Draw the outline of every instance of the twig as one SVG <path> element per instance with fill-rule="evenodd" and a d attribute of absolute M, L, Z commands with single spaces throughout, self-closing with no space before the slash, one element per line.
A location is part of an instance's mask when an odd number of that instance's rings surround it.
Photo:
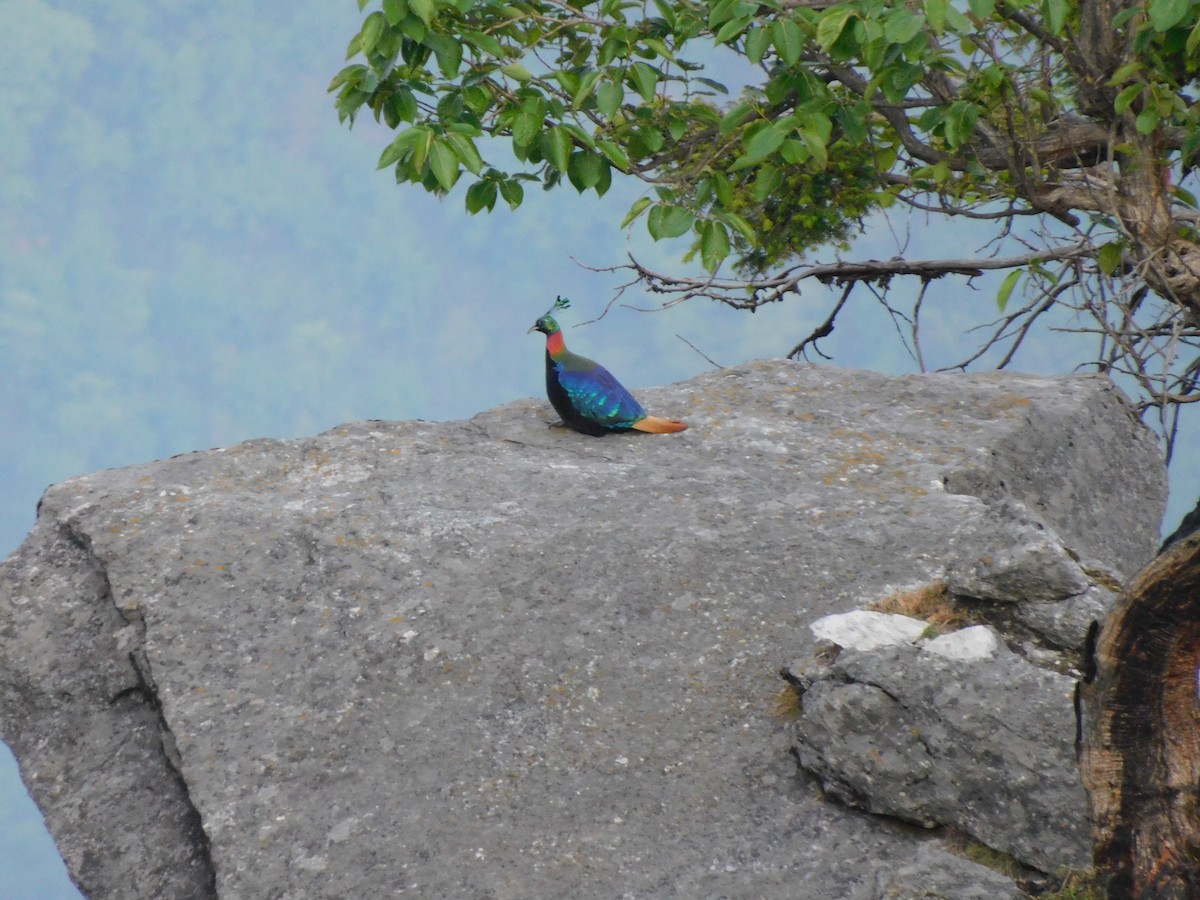
<path fill-rule="evenodd" d="M 686 344 L 715 368 L 720 369 L 726 368 L 727 367 L 714 361 L 702 351 L 681 335 L 677 334 L 675 336 Z"/>
<path fill-rule="evenodd" d="M 824 322 L 810 333 L 807 337 L 789 351 L 786 358 L 793 359 L 804 355 L 807 346 L 811 345 L 813 350 L 826 360 L 832 359 L 820 350 L 816 343 L 819 339 L 827 336 L 833 332 L 835 319 L 847 301 L 853 288 L 853 284 L 847 284 L 844 289 L 841 297 L 833 310 Z"/>

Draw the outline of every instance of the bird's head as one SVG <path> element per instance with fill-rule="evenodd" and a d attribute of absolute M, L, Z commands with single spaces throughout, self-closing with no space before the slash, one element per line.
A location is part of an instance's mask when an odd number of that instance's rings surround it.
<path fill-rule="evenodd" d="M 570 303 L 569 299 L 558 296 L 554 304 L 545 314 L 538 318 L 534 324 L 527 333 L 531 333 L 537 331 L 547 335 L 552 335 L 560 331 L 560 327 L 553 316 L 554 312 L 560 309 L 565 309 L 569 307 Z"/>

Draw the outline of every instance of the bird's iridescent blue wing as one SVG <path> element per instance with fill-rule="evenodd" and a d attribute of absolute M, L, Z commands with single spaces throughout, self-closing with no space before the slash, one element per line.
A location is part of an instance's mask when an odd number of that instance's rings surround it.
<path fill-rule="evenodd" d="M 617 379 L 602 366 L 595 364 L 594 368 L 583 370 L 559 370 L 559 381 L 579 414 L 601 425 L 617 428 L 627 428 L 647 415 L 641 405 Z"/>

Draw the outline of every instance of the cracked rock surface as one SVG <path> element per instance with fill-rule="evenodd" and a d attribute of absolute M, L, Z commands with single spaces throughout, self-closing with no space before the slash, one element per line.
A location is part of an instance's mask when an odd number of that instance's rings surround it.
<path fill-rule="evenodd" d="M 952 560 L 977 584 L 985 573 L 953 547 L 957 535 L 984 536 L 1001 505 L 1017 502 L 1077 558 L 1131 573 L 1153 554 L 1166 480 L 1155 443 L 1108 381 L 1095 377 L 887 376 L 786 362 L 757 362 L 640 394 L 655 410 L 690 422 L 681 435 L 588 437 L 545 426 L 553 417 L 544 401 L 520 401 L 458 423 L 359 422 L 301 441 L 262 440 L 70 480 L 47 491 L 33 533 L 0 568 L 0 726 L 78 884 L 93 897 L 328 897 L 413 895 L 506 898 L 538 896 L 877 896 L 941 859 L 895 824 L 825 800 L 791 757 L 794 723 L 773 716 L 780 666 L 816 648 L 809 623 L 897 588 L 944 578 Z M 1055 557 L 1067 584 L 1075 571 Z"/>

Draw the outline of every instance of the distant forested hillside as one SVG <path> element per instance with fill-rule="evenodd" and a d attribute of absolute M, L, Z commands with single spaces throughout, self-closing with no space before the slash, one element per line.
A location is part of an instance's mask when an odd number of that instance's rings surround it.
<path fill-rule="evenodd" d="M 0 455 L 0 551 L 9 552 L 32 521 L 33 505 L 46 482 L 92 470 L 265 435 L 299 435 L 358 417 L 455 417 L 538 390 L 538 348 L 524 341 L 524 328 L 552 297 L 585 277 L 562 248 L 577 242 L 582 255 L 606 241 L 615 256 L 623 250 L 616 209 L 594 226 L 584 220 L 573 237 L 545 219 L 537 204 L 519 214 L 468 219 L 457 197 L 444 202 L 401 188 L 374 167 L 382 142 L 368 118 L 351 131 L 340 125 L 324 88 L 343 62 L 346 41 L 356 27 L 356 4 L 333 0 L 248 6 L 240 2 L 121 4 L 1 0 L 0 127 L 6 154 L 0 172 L 0 424 L 6 439 Z M 679 343 L 684 364 L 668 374 L 678 378 L 705 365 Z M 659 366 L 645 366 L 644 381 L 659 377 Z"/>

